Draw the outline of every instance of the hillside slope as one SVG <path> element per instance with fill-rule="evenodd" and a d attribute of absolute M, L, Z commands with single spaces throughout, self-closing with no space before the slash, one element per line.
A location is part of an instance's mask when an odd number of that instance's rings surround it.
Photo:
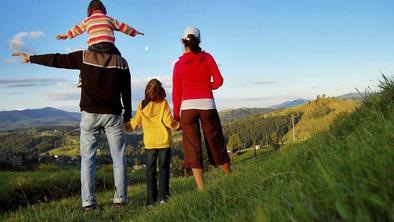
<path fill-rule="evenodd" d="M 353 100 L 348 100 L 332 98 L 320 98 L 314 101 L 309 101 L 305 104 L 296 106 L 267 113 L 261 114 L 250 115 L 241 119 L 235 120 L 223 126 L 223 132 L 228 141 L 231 136 L 238 137 L 240 142 L 244 148 L 250 147 L 256 144 L 262 145 L 284 143 L 292 143 L 293 139 L 292 120 L 294 120 L 295 130 L 295 137 L 296 141 L 303 141 L 318 133 L 325 131 L 335 119 L 344 114 L 353 112 L 359 105 L 361 101 Z M 229 143 L 228 146 L 234 146 Z"/>
<path fill-rule="evenodd" d="M 144 207 L 145 191 L 143 186 L 131 186 L 129 192 L 131 202 L 125 207 L 121 209 L 114 208 L 111 203 L 112 191 L 98 194 L 98 200 L 102 205 L 101 210 L 87 213 L 81 212 L 79 197 L 32 206 L 0 217 L 6 221 L 172 221 L 394 221 L 394 134 L 394 81 L 388 80 L 381 85 L 383 92 L 369 96 L 367 101 L 355 112 L 343 116 L 336 120 L 328 131 L 314 136 L 308 140 L 301 143 L 288 145 L 277 152 L 261 153 L 259 158 L 235 163 L 233 175 L 224 177 L 218 170 L 207 175 L 207 188 L 202 192 L 197 192 L 192 178 L 171 179 L 171 189 L 172 195 L 168 203 L 148 208 Z"/>
<path fill-rule="evenodd" d="M 302 113 L 302 117 L 296 125 L 295 128 L 295 137 L 296 141 L 302 141 L 309 138 L 314 135 L 328 129 L 332 122 L 341 115 L 348 113 L 354 112 L 358 106 L 359 106 L 360 102 L 356 100 L 350 100 L 331 98 L 321 98 L 309 102 L 305 104 L 263 115 L 261 116 L 264 117 L 283 116 L 288 115 L 291 113 Z M 293 142 L 292 133 L 292 129 L 284 136 L 284 141 L 288 143 Z"/>

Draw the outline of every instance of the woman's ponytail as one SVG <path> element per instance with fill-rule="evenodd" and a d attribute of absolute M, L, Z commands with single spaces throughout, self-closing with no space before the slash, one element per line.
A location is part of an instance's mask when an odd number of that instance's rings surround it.
<path fill-rule="evenodd" d="M 188 40 L 184 39 L 182 39 L 183 42 L 185 46 L 186 47 L 190 48 L 191 51 L 195 54 L 197 54 L 201 52 L 202 50 L 200 46 L 199 47 L 200 41 L 197 37 L 192 34 L 190 34 L 187 36 Z"/>

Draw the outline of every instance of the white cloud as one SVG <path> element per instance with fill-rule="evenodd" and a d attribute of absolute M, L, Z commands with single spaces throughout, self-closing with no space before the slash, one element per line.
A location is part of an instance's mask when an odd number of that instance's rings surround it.
<path fill-rule="evenodd" d="M 149 46 L 145 46 L 144 50 L 145 48 L 145 51 L 149 51 Z"/>
<path fill-rule="evenodd" d="M 160 76 L 161 75 L 156 76 L 154 75 L 149 77 L 148 77 L 143 80 L 133 80 L 131 81 L 131 85 L 133 101 L 139 101 L 143 99 L 144 97 L 144 93 L 146 85 L 148 82 L 150 80 L 154 78 L 158 79 L 162 84 L 163 88 L 165 89 L 168 96 L 166 97 L 169 98 L 172 88 L 172 78 L 169 76 L 164 76 L 166 75 Z"/>
<path fill-rule="evenodd" d="M 178 59 L 171 60 L 163 61 L 164 64 L 168 64 L 172 66 L 176 65 L 174 64 L 180 59 L 176 58 Z"/>
<path fill-rule="evenodd" d="M 172 78 L 169 76 L 151 76 L 146 78 L 146 82 L 147 82 L 152 79 L 156 78 L 157 79 L 161 82 L 163 87 L 166 88 L 171 88 L 172 86 Z"/>
<path fill-rule="evenodd" d="M 80 98 L 81 90 L 82 89 L 78 88 L 76 83 L 64 82 L 59 82 L 57 85 L 57 90 L 54 91 L 49 93 L 49 92 L 44 94 L 48 99 L 53 100 L 61 101 L 72 100 L 79 100 Z"/>
<path fill-rule="evenodd" d="M 253 82 L 248 82 L 244 84 L 244 86 L 257 85 L 257 86 L 262 85 L 276 84 L 278 82 L 274 81 L 251 81 Z"/>
<path fill-rule="evenodd" d="M 17 63 L 23 61 L 17 58 L 9 59 L 5 59 L 5 58 L 0 56 L 0 61 L 6 63 Z"/>
<path fill-rule="evenodd" d="M 14 37 L 10 40 L 9 49 L 14 51 L 18 51 L 30 53 L 34 53 L 34 48 L 30 46 L 26 46 L 25 41 L 26 38 L 31 39 L 36 39 L 44 36 L 44 33 L 40 31 L 34 31 L 30 32 L 21 32 L 13 36 Z"/>
<path fill-rule="evenodd" d="M 64 79 L 50 78 L 1 78 L 0 81 L 0 88 L 16 88 L 25 87 L 44 86 L 55 85 L 66 82 L 66 80 Z"/>
<path fill-rule="evenodd" d="M 15 59 L 2 59 L 0 60 L 6 63 L 17 63 L 22 61 L 23 60 Z"/>

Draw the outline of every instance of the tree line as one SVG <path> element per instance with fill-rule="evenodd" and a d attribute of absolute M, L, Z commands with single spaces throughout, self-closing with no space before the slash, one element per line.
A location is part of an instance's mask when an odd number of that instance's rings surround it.
<path fill-rule="evenodd" d="M 257 144 L 261 145 L 278 144 L 284 142 L 283 138 L 292 127 L 292 120 L 296 125 L 302 116 L 302 113 L 296 112 L 298 113 L 289 113 L 288 115 L 278 116 L 268 116 L 262 117 L 261 115 L 257 115 L 251 116 L 247 118 L 235 121 L 223 127 L 225 137 L 229 148 L 231 149 L 239 147 L 245 148 L 250 147 Z"/>

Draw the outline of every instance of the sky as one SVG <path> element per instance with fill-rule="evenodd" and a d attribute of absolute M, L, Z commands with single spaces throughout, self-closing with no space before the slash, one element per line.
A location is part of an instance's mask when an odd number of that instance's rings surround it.
<path fill-rule="evenodd" d="M 180 39 L 185 28 L 190 25 L 198 27 L 201 31 L 201 47 L 215 57 L 224 78 L 224 85 L 214 92 L 218 110 L 243 107 L 265 107 L 300 98 L 305 99 L 314 99 L 318 95 L 337 96 L 359 90 L 376 90 L 381 74 L 392 76 L 394 72 L 394 0 L 300 0 L 296 1 L 292 0 L 202 0 L 198 1 L 156 0 L 143 1 L 121 0 L 103 0 L 109 16 L 128 24 L 146 34 L 133 38 L 116 31 L 116 44 L 131 68 L 133 99 L 133 108 L 141 101 L 147 80 L 154 77 L 159 78 L 163 83 L 171 101 L 172 74 L 174 62 L 184 53 Z M 20 51 L 30 54 L 66 53 L 87 48 L 87 33 L 70 40 L 59 41 L 54 38 L 58 34 L 64 34 L 73 26 L 81 22 L 85 17 L 89 0 L 2 0 L 0 44 L 0 110 L 28 109 L 46 107 L 53 107 L 71 111 L 78 111 L 80 92 L 77 86 L 79 70 L 57 69 L 30 64 L 23 64 L 9 54 Z"/>

